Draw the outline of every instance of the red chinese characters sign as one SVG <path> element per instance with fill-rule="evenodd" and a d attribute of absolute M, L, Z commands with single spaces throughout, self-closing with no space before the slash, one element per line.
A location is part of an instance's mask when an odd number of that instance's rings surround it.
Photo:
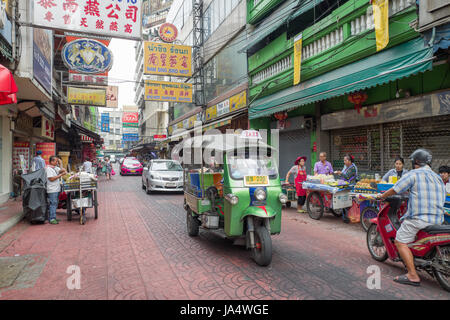
<path fill-rule="evenodd" d="M 33 24 L 46 28 L 88 33 L 121 38 L 141 39 L 141 24 L 142 8 L 141 4 L 142 0 L 33 0 L 34 4 Z"/>
<path fill-rule="evenodd" d="M 42 151 L 42 157 L 45 161 L 48 166 L 49 164 L 49 158 L 52 156 L 56 155 L 56 143 L 37 143 L 36 146 L 36 151 Z"/>
<path fill-rule="evenodd" d="M 55 136 L 55 129 L 54 122 L 50 120 L 43 116 L 42 115 L 41 126 L 41 136 L 49 139 L 54 140 Z"/>
<path fill-rule="evenodd" d="M 182 77 L 188 77 L 192 76 L 192 48 L 188 46 L 162 43 L 150 42 L 145 41 L 144 44 L 144 74 L 155 75 L 166 75 Z"/>

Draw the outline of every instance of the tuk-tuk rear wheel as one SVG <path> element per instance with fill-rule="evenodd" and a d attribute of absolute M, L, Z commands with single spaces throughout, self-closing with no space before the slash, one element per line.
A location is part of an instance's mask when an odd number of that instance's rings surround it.
<path fill-rule="evenodd" d="M 188 235 L 192 237 L 194 236 L 198 236 L 199 232 L 199 223 L 198 219 L 192 216 L 192 212 L 190 208 L 189 208 L 186 210 L 187 214 L 187 229 Z"/>
<path fill-rule="evenodd" d="M 266 227 L 262 226 L 258 226 L 255 231 L 255 248 L 252 249 L 253 254 L 253 258 L 258 265 L 263 266 L 267 266 L 271 263 L 272 257 L 272 243 L 271 238 L 269 232 Z"/>

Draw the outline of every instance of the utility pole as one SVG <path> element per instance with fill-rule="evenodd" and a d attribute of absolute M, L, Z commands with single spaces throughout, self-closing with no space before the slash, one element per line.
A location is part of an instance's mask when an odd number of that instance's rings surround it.
<path fill-rule="evenodd" d="M 201 106 L 204 112 L 206 106 L 205 100 L 204 83 L 204 69 L 203 47 L 204 37 L 203 4 L 203 0 L 193 0 L 193 59 L 194 65 L 193 76 L 194 104 L 197 106 Z"/>

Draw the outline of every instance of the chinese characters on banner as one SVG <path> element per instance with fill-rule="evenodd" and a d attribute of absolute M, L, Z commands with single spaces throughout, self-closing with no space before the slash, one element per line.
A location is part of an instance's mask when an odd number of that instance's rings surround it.
<path fill-rule="evenodd" d="M 30 147 L 30 143 L 28 142 L 14 142 L 13 151 L 13 167 L 14 169 L 18 169 L 23 171 L 23 173 L 27 173 L 29 169 Z"/>
<path fill-rule="evenodd" d="M 106 36 L 136 39 L 141 39 L 141 19 L 142 15 L 141 4 L 142 0 L 33 0 L 34 7 L 33 24 L 47 28 L 57 29 L 95 34 Z"/>
<path fill-rule="evenodd" d="M 68 91 L 67 95 L 69 104 L 79 105 L 102 106 L 106 105 L 106 89 L 90 89 L 86 88 L 68 87 Z"/>
<path fill-rule="evenodd" d="M 192 52 L 192 48 L 188 46 L 160 43 L 150 42 L 146 41 L 144 44 L 144 74 L 159 75 L 165 75 L 181 77 L 188 77 L 192 76 L 192 64 L 191 60 Z"/>
<path fill-rule="evenodd" d="M 163 82 L 147 80 L 145 83 L 145 91 L 144 100 L 148 101 L 177 102 L 192 102 L 192 84 L 184 83 Z"/>
<path fill-rule="evenodd" d="M 56 143 L 36 143 L 36 151 L 42 151 L 42 157 L 45 161 L 47 166 L 48 164 L 49 166 L 49 158 L 54 155 L 56 154 Z"/>
<path fill-rule="evenodd" d="M 72 82 L 78 82 L 87 84 L 106 85 L 107 85 L 108 79 L 107 81 L 108 76 L 97 75 L 79 74 L 73 73 L 69 73 L 69 81 Z"/>
<path fill-rule="evenodd" d="M 42 116 L 41 125 L 41 136 L 49 139 L 54 140 L 55 136 L 55 126 L 53 121 L 46 118 L 47 117 Z"/>

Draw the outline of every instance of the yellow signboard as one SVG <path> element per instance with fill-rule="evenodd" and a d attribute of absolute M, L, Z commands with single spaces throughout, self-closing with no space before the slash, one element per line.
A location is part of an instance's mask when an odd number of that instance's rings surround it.
<path fill-rule="evenodd" d="M 181 77 L 188 77 L 192 76 L 192 47 L 188 46 L 145 41 L 144 44 L 144 74 L 155 75 L 165 75 Z"/>
<path fill-rule="evenodd" d="M 293 84 L 294 86 L 300 83 L 301 75 L 301 64 L 302 44 L 302 33 L 301 33 L 295 37 L 294 42 L 294 82 Z"/>
<path fill-rule="evenodd" d="M 179 102 L 184 102 L 188 103 L 192 102 L 192 84 L 186 83 L 165 82 L 157 81 L 145 80 L 145 91 L 144 100 L 148 101 Z"/>
<path fill-rule="evenodd" d="M 88 88 L 68 87 L 67 91 L 68 101 L 69 104 L 78 105 L 103 106 L 107 105 L 106 104 L 106 89 L 92 89 Z"/>
<path fill-rule="evenodd" d="M 211 120 L 217 117 L 217 104 L 206 109 L 206 121 Z"/>
<path fill-rule="evenodd" d="M 232 112 L 241 109 L 245 107 L 247 103 L 246 91 L 244 91 L 230 98 L 230 112 Z"/>
<path fill-rule="evenodd" d="M 376 40 L 376 44 L 377 52 L 385 48 L 389 42 L 389 0 L 373 0 L 372 2 L 374 18 L 375 30 Z"/>

